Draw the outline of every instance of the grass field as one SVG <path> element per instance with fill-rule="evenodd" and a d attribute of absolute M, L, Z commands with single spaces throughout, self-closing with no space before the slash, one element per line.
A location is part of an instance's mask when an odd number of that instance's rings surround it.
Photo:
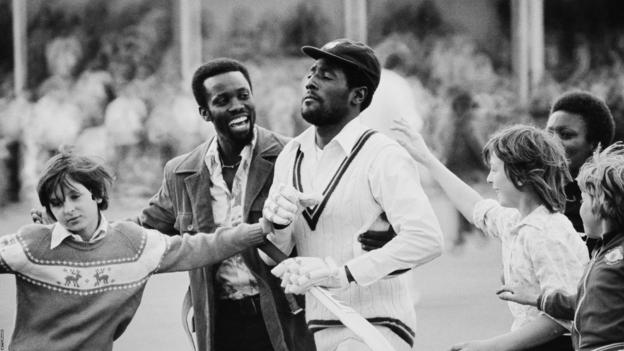
<path fill-rule="evenodd" d="M 507 331 L 512 321 L 506 305 L 497 299 L 494 292 L 499 285 L 500 267 L 500 244 L 496 241 L 489 241 L 473 236 L 460 249 L 447 250 L 443 256 L 424 266 L 415 269 L 412 273 L 414 291 L 419 300 L 415 307 L 419 318 L 415 349 L 428 351 L 447 350 L 454 343 L 465 340 L 489 337 Z M 188 282 L 186 274 L 182 273 L 157 275 L 148 282 L 142 303 L 133 321 L 126 332 L 115 344 L 116 351 L 157 350 L 184 350 L 189 348 L 180 324 L 180 307 Z M 13 276 L 3 274 L 0 278 L 0 328 L 4 339 L 0 346 L 0 351 L 7 349 L 15 318 L 15 284 Z M 13 232 L 21 225 L 29 221 L 29 204 L 19 204 L 0 209 L 0 227 L 4 234 Z M 433 191 L 431 198 L 445 233 L 447 244 L 451 242 L 455 231 L 455 213 L 444 198 Z M 122 219 L 137 213 L 146 200 L 119 201 L 113 200 L 112 207 L 106 214 L 109 219 Z"/>

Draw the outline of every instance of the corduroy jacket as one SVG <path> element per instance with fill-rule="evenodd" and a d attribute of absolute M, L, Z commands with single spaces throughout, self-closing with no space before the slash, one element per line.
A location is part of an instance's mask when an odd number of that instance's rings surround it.
<path fill-rule="evenodd" d="M 140 215 L 139 221 L 143 225 L 171 235 L 177 235 L 181 233 L 212 232 L 216 229 L 213 217 L 210 192 L 211 180 L 204 159 L 211 141 L 202 144 L 190 152 L 170 160 L 165 166 L 163 182 L 160 189 Z M 258 282 L 262 314 L 275 351 L 315 350 L 313 338 L 305 323 L 303 313 L 292 314 L 278 279 L 270 274 L 270 267 L 266 266 L 259 256 L 256 249 L 252 248 L 243 252 L 243 258 Z M 252 156 L 247 183 L 243 213 L 244 220 L 249 223 L 256 223 L 262 215 L 262 209 L 272 183 L 274 162 L 288 139 L 256 125 L 257 141 Z M 190 272 L 190 287 L 194 316 L 194 323 L 199 351 L 215 351 L 214 344 L 215 283 L 214 274 L 217 266 L 208 266 Z"/>

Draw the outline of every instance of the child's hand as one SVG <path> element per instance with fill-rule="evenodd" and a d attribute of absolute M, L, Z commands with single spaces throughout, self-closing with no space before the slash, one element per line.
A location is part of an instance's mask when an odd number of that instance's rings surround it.
<path fill-rule="evenodd" d="M 427 146 L 421 134 L 411 128 L 411 127 L 405 120 L 398 120 L 394 121 L 390 129 L 394 134 L 398 143 L 406 149 L 412 158 L 426 166 L 435 158 Z"/>
<path fill-rule="evenodd" d="M 55 221 L 48 216 L 46 212 L 36 208 L 34 208 L 30 210 L 31 220 L 32 218 L 33 223 L 42 224 L 46 225 L 55 223 Z"/>
<path fill-rule="evenodd" d="M 525 305 L 537 306 L 537 300 L 539 296 L 519 287 L 518 286 L 514 287 L 507 285 L 503 285 L 496 293 L 501 300 L 510 301 Z"/>

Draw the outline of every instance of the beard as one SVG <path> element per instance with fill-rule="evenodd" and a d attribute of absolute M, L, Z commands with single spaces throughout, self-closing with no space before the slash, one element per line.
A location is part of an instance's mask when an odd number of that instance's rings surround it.
<path fill-rule="evenodd" d="M 242 145 L 247 145 L 251 143 L 254 135 L 254 132 L 253 127 L 247 134 L 243 136 L 239 135 L 235 136 L 235 139 Z"/>
<path fill-rule="evenodd" d="M 335 106 L 331 108 L 320 106 L 316 108 L 306 108 L 302 106 L 301 110 L 301 114 L 304 120 L 309 123 L 315 126 L 325 126 L 335 124 L 343 119 L 347 116 L 348 112 L 348 108 L 345 103 L 345 105 Z"/>
<path fill-rule="evenodd" d="M 246 145 L 250 144 L 253 139 L 254 135 L 254 129 L 255 129 L 253 124 L 252 122 L 248 131 L 244 133 L 238 132 L 234 132 L 228 129 L 229 138 L 233 141 L 240 145 Z"/>
<path fill-rule="evenodd" d="M 216 133 L 223 139 L 227 140 L 234 145 L 244 146 L 250 144 L 254 136 L 256 115 L 254 110 L 248 110 L 248 128 L 245 129 L 241 128 L 232 128 L 229 126 L 230 118 L 229 116 L 218 116 L 212 120 Z"/>

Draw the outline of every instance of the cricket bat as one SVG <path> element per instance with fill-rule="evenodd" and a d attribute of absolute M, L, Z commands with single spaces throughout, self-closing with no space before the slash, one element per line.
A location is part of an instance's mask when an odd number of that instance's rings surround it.
<path fill-rule="evenodd" d="M 326 307 L 348 328 L 358 336 L 374 351 L 396 351 L 380 332 L 375 327 L 352 308 L 338 301 L 324 288 L 314 286 L 308 291 L 321 303 Z M 264 240 L 266 241 L 258 248 L 262 251 L 270 258 L 278 264 L 289 257 L 268 240 Z"/>

